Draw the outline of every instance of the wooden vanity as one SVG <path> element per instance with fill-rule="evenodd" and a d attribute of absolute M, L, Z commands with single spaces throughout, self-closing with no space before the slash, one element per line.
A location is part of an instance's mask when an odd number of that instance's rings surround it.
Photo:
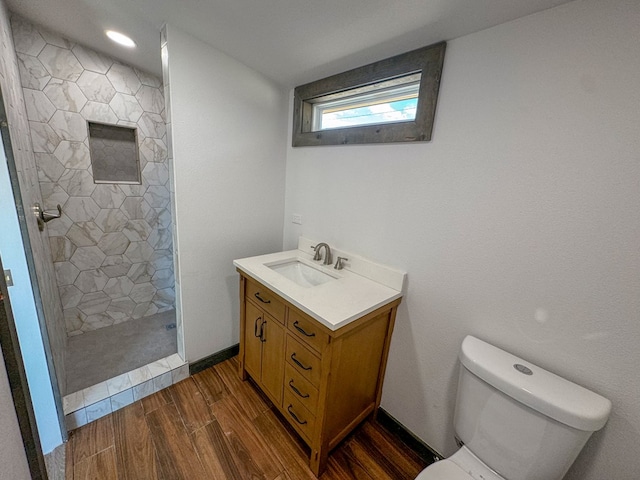
<path fill-rule="evenodd" d="M 334 330 L 329 328 L 238 268 L 240 275 L 240 345 L 239 360 L 240 376 L 245 380 L 248 374 L 270 399 L 311 450 L 310 468 L 318 476 L 324 471 L 329 453 L 347 435 L 368 416 L 376 414 L 380 401 L 387 358 L 397 309 L 402 298 L 397 298 Z"/>

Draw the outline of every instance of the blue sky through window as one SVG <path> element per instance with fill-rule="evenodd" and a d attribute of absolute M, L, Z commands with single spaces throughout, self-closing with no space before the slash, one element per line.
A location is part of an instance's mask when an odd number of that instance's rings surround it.
<path fill-rule="evenodd" d="M 415 119 L 418 97 L 407 99 L 387 102 L 355 108 L 346 108 L 342 110 L 327 112 L 323 112 L 321 119 L 321 129 L 341 128 L 345 127 L 407 121 L 411 121 Z"/>

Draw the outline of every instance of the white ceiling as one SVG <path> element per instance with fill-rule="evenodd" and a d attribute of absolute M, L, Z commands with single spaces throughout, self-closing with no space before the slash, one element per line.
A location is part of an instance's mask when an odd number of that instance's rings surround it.
<path fill-rule="evenodd" d="M 564 3 L 570 0 L 6 0 L 11 11 L 80 43 L 147 71 L 160 75 L 159 31 L 164 23 L 175 26 L 224 52 L 288 88 L 442 40 L 449 40 Z M 104 29 L 114 29 L 130 35 L 139 45 L 135 50 L 127 50 L 112 43 L 103 35 Z"/>

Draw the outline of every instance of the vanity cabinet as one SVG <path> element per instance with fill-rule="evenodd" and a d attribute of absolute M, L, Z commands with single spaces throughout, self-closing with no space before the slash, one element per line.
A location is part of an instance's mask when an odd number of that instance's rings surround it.
<path fill-rule="evenodd" d="M 329 452 L 346 436 L 369 415 L 375 415 L 379 406 L 389 346 L 399 298 L 333 331 L 252 278 L 238 270 L 240 274 L 240 334 L 239 373 L 243 380 L 250 376 L 270 399 L 311 450 L 310 468 L 318 476 L 324 471 Z"/>

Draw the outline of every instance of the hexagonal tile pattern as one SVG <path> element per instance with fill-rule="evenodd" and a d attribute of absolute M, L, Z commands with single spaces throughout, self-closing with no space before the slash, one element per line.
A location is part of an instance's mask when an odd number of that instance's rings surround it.
<path fill-rule="evenodd" d="M 76 266 L 80 270 L 87 270 L 99 268 L 106 257 L 106 255 L 96 246 L 90 246 L 86 247 L 80 247 L 79 246 L 69 261 Z"/>
<path fill-rule="evenodd" d="M 40 182 L 56 182 L 65 171 L 64 167 L 53 154 L 43 153 L 34 153 L 38 174 L 38 178 Z"/>
<path fill-rule="evenodd" d="M 53 78 L 44 89 L 44 93 L 56 108 L 72 112 L 80 112 L 88 101 L 76 83 Z"/>
<path fill-rule="evenodd" d="M 153 75 L 147 73 L 136 68 L 134 69 L 142 85 L 146 85 L 151 87 L 160 88 L 162 85 L 162 79 Z"/>
<path fill-rule="evenodd" d="M 110 278 L 99 269 L 94 269 L 90 270 L 81 271 L 74 284 L 78 289 L 84 293 L 98 292 L 104 289 Z"/>
<path fill-rule="evenodd" d="M 80 272 L 80 271 L 75 265 L 70 262 L 58 262 L 54 264 L 55 272 L 58 285 L 62 286 L 69 285 L 73 284 Z"/>
<path fill-rule="evenodd" d="M 54 45 L 63 48 L 70 49 L 74 46 L 73 42 L 61 37 L 58 35 L 46 30 L 41 27 L 37 27 L 38 31 L 42 37 L 46 42 L 46 43 Z"/>
<path fill-rule="evenodd" d="M 76 58 L 70 50 L 65 49 L 51 45 L 46 45 L 37 56 L 51 76 L 64 80 L 76 81 L 83 72 L 83 68 Z"/>
<path fill-rule="evenodd" d="M 144 111 L 152 113 L 159 114 L 164 110 L 164 97 L 161 90 L 158 88 L 154 88 L 143 84 L 135 95 L 140 105 Z"/>
<path fill-rule="evenodd" d="M 132 242 L 126 250 L 125 254 L 131 263 L 140 263 L 149 261 L 154 253 L 154 249 L 145 241 L 140 242 Z"/>
<path fill-rule="evenodd" d="M 91 101 L 103 103 L 109 103 L 114 97 L 117 92 L 109 81 L 106 76 L 91 71 L 85 70 L 78 79 L 77 84 L 88 100 Z"/>
<path fill-rule="evenodd" d="M 123 255 L 112 255 L 106 257 L 101 267 L 102 271 L 108 276 L 112 278 L 123 276 L 127 274 L 131 267 L 131 262 Z"/>
<path fill-rule="evenodd" d="M 152 300 L 154 304 L 158 307 L 159 311 L 166 311 L 167 308 L 171 308 L 175 303 L 175 293 L 173 288 L 165 288 L 157 291 Z"/>
<path fill-rule="evenodd" d="M 95 221 L 102 230 L 106 233 L 117 232 L 122 230 L 128 221 L 128 219 L 124 213 L 117 209 L 103 209 L 96 215 Z"/>
<path fill-rule="evenodd" d="M 118 63 L 114 63 L 106 74 L 108 79 L 117 91 L 129 95 L 135 95 L 141 87 L 141 82 L 133 69 L 127 66 Z"/>
<path fill-rule="evenodd" d="M 96 220 L 96 222 L 105 233 L 106 231 L 98 221 L 96 217 L 99 213 L 100 209 L 96 203 L 89 197 L 71 197 L 64 205 L 63 209 L 67 215 L 72 221 L 76 222 L 91 221 Z"/>
<path fill-rule="evenodd" d="M 79 45 L 75 45 L 72 50 L 72 51 L 84 69 L 102 74 L 106 74 L 113 63 L 113 61 L 108 57 L 86 48 Z"/>
<path fill-rule="evenodd" d="M 56 221 L 48 223 L 46 228 L 47 232 L 50 237 L 61 236 L 66 235 L 68 231 L 73 224 L 73 221 L 63 212 L 60 218 L 56 219 Z M 45 209 L 54 208 L 55 207 L 48 206 L 45 201 Z"/>
<path fill-rule="evenodd" d="M 149 260 L 152 265 L 158 270 L 172 268 L 174 261 L 172 252 L 168 249 L 164 250 L 154 250 Z"/>
<path fill-rule="evenodd" d="M 136 284 L 132 289 L 129 296 L 134 302 L 138 304 L 151 301 L 153 299 L 156 292 L 156 288 L 150 283 L 142 283 L 140 284 Z"/>
<path fill-rule="evenodd" d="M 90 101 L 84 107 L 80 113 L 87 121 L 111 124 L 117 123 L 118 119 L 117 117 L 108 104 Z"/>
<path fill-rule="evenodd" d="M 61 262 L 68 261 L 76 250 L 76 246 L 72 243 L 70 239 L 65 236 L 50 236 L 49 239 L 51 253 L 53 262 Z"/>
<path fill-rule="evenodd" d="M 160 289 L 170 288 L 174 286 L 174 275 L 172 269 L 163 269 L 155 272 L 151 280 L 151 282 L 157 289 L 162 290 Z"/>
<path fill-rule="evenodd" d="M 105 312 L 110 305 L 112 299 L 102 291 L 84 294 L 77 308 L 86 315 L 90 315 Z"/>
<path fill-rule="evenodd" d="M 129 219 L 144 219 L 151 209 L 147 202 L 141 197 L 127 197 L 123 202 L 120 209 Z"/>
<path fill-rule="evenodd" d="M 126 318 L 131 316 L 137 304 L 128 296 L 123 297 L 112 300 L 107 310 L 107 314 L 116 320 Z"/>
<path fill-rule="evenodd" d="M 90 172 L 86 170 L 73 170 L 66 170 L 59 180 L 58 183 L 66 192 L 70 197 L 84 197 L 91 196 L 92 192 L 96 189 L 96 185 L 93 181 L 93 178 Z"/>
<path fill-rule="evenodd" d="M 129 220 L 126 224 L 122 231 L 132 242 L 138 242 L 146 240 L 149 236 L 152 230 L 148 223 L 144 220 Z"/>
<path fill-rule="evenodd" d="M 27 22 L 18 17 L 14 16 L 11 20 L 11 27 L 13 35 L 14 47 L 17 52 L 33 56 L 37 56 L 42 51 L 46 44 L 46 43 L 34 25 Z"/>
<path fill-rule="evenodd" d="M 122 277 L 111 278 L 107 283 L 103 291 L 113 299 L 115 299 L 128 296 L 135 284 L 126 276 L 120 276 Z"/>
<path fill-rule="evenodd" d="M 36 122 L 29 122 L 33 149 L 34 153 L 53 153 L 61 140 L 59 137 L 49 124 Z"/>
<path fill-rule="evenodd" d="M 73 285 L 67 285 L 59 287 L 59 289 L 63 308 L 67 309 L 76 307 L 79 303 L 83 295 L 83 294 L 78 288 Z"/>
<path fill-rule="evenodd" d="M 153 207 L 166 207 L 169 203 L 170 197 L 170 193 L 165 186 L 157 186 L 149 186 L 144 196 L 145 200 Z"/>
<path fill-rule="evenodd" d="M 148 242 L 155 250 L 166 249 L 170 248 L 172 245 L 172 233 L 170 229 L 164 228 L 154 228 L 148 238 Z"/>
<path fill-rule="evenodd" d="M 166 161 L 167 155 L 167 151 L 165 143 L 161 139 L 148 137 L 144 139 L 141 143 L 139 150 L 141 156 L 148 162 L 155 162 L 162 163 Z"/>
<path fill-rule="evenodd" d="M 84 319 L 88 317 L 77 308 L 70 308 L 63 311 L 65 320 L 66 328 L 68 333 L 75 332 L 79 331 L 82 327 L 84 323 Z"/>
<path fill-rule="evenodd" d="M 66 235 L 66 236 L 76 247 L 91 246 L 96 245 L 103 236 L 102 230 L 92 221 L 87 221 L 85 222 L 77 222 L 72 225 Z"/>
<path fill-rule="evenodd" d="M 79 141 L 84 141 L 88 134 L 87 131 L 86 121 L 80 114 L 61 110 L 57 110 L 49 121 L 49 125 L 62 140 Z"/>
<path fill-rule="evenodd" d="M 68 336 L 168 310 L 173 291 L 172 221 L 169 206 L 170 194 L 165 107 L 165 90 L 160 79 L 114 61 L 110 58 L 14 17 L 14 30 L 21 84 L 23 89 L 43 206 L 46 210 L 54 210 L 57 204 L 63 205 L 61 219 L 48 223 L 45 230 L 54 261 Z M 130 174 L 141 184 L 95 184 L 86 121 L 137 128 L 138 169 Z"/>
<path fill-rule="evenodd" d="M 142 173 L 143 177 L 149 185 L 165 185 L 169 179 L 169 175 L 167 167 L 162 163 L 150 162 L 146 164 Z"/>
<path fill-rule="evenodd" d="M 114 319 L 110 317 L 107 313 L 101 312 L 96 314 L 88 315 L 84 320 L 82 328 L 83 332 L 92 331 L 102 328 L 110 326 L 114 324 Z"/>
<path fill-rule="evenodd" d="M 47 182 L 48 183 L 41 183 L 40 186 L 43 202 L 43 206 L 45 210 L 55 209 L 58 204 L 63 205 L 69 200 L 69 196 L 59 184 Z M 51 227 L 55 222 L 47 224 Z"/>
<path fill-rule="evenodd" d="M 42 91 L 29 89 L 24 88 L 23 91 L 28 120 L 36 122 L 47 123 L 56 111 L 56 107 L 51 103 L 47 97 Z"/>
<path fill-rule="evenodd" d="M 139 197 L 143 196 L 147 189 L 147 185 L 139 184 L 120 184 L 119 187 L 127 197 L 135 196 L 133 197 Z"/>
<path fill-rule="evenodd" d="M 121 232 L 110 233 L 104 234 L 98 243 L 98 247 L 108 256 L 119 255 L 124 254 L 130 243 L 129 239 Z"/>
<path fill-rule="evenodd" d="M 150 282 L 155 272 L 155 268 L 148 262 L 140 263 L 133 264 L 127 275 L 131 279 L 133 283 L 137 284 Z"/>
<path fill-rule="evenodd" d="M 134 96 L 121 93 L 117 93 L 109 103 L 111 108 L 119 119 L 131 122 L 137 122 L 143 113 L 142 109 Z"/>
<path fill-rule="evenodd" d="M 161 115 L 152 113 L 144 112 L 140 117 L 138 122 L 140 130 L 145 137 L 151 137 L 161 139 L 166 135 L 166 125 Z"/>
<path fill-rule="evenodd" d="M 19 71 L 21 79 L 22 85 L 25 88 L 29 88 L 38 90 L 42 90 L 47 84 L 50 81 L 51 77 L 40 61 L 35 57 L 21 53 L 17 53 Z"/>
<path fill-rule="evenodd" d="M 120 208 L 126 197 L 120 188 L 116 185 L 100 184 L 96 188 L 92 195 L 91 195 L 94 200 L 101 208 L 108 209 Z"/>
<path fill-rule="evenodd" d="M 80 142 L 71 142 L 67 140 L 63 140 L 58 145 L 53 154 L 58 158 L 62 165 L 69 169 L 87 169 L 91 164 L 89 148 L 84 143 Z"/>

